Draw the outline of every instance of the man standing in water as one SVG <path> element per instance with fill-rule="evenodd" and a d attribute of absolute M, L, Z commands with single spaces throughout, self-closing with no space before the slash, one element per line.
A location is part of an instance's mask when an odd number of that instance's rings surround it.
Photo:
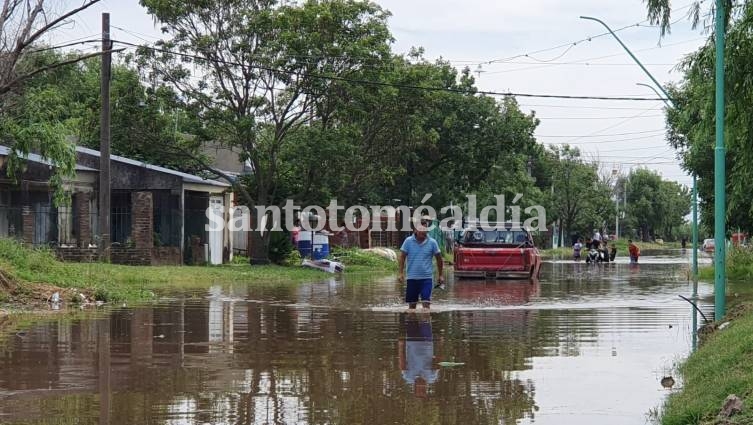
<path fill-rule="evenodd" d="M 420 297 L 424 309 L 430 309 L 431 295 L 433 287 L 433 272 L 432 257 L 437 259 L 438 281 L 441 286 L 444 282 L 443 271 L 443 259 L 437 243 L 434 239 L 428 236 L 428 229 L 431 225 L 431 220 L 422 220 L 414 229 L 414 234 L 406 239 L 400 248 L 399 263 L 399 281 L 404 283 L 406 276 L 406 257 L 407 259 L 407 283 L 405 300 L 411 310 L 415 309 Z"/>
<path fill-rule="evenodd" d="M 629 249 L 630 262 L 633 263 L 638 263 L 638 259 L 640 255 L 640 250 L 637 245 L 634 244 L 632 240 L 628 240 L 629 245 L 628 249 Z"/>

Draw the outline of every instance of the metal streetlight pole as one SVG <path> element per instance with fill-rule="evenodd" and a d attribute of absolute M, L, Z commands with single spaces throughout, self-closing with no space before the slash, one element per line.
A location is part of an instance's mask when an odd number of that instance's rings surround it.
<path fill-rule="evenodd" d="M 619 198 L 617 194 L 618 192 L 618 182 L 619 181 L 615 180 L 615 211 L 616 215 L 615 220 L 615 240 L 619 240 Z M 615 167 L 612 171 L 612 175 L 616 178 L 618 174 L 618 171 Z"/>
<path fill-rule="evenodd" d="M 715 195 L 715 232 L 716 248 L 715 268 L 716 272 L 715 289 L 715 306 L 717 317 L 721 317 L 724 313 L 725 276 L 724 263 L 724 229 L 725 225 L 724 174 L 724 159 L 723 120 L 716 119 L 717 131 Z M 660 97 L 657 87 L 664 95 L 663 100 L 668 107 L 673 99 L 663 87 L 612 30 L 608 25 L 601 20 L 593 17 L 581 16 L 580 19 L 593 20 L 603 25 L 636 63 L 652 81 L 656 87 L 641 83 L 637 85 L 649 87 Z M 723 57 L 724 41 L 723 37 L 717 37 L 717 100 L 716 109 L 717 117 L 724 114 L 723 73 Z M 693 276 L 697 281 L 697 260 L 698 240 L 697 217 L 697 179 L 694 173 L 693 181 Z M 722 19 L 723 15 L 723 0 L 716 0 L 717 4 L 717 34 L 723 33 L 724 24 Z M 721 234 L 722 242 L 718 242 Z M 722 214 L 718 213 L 721 207 Z M 719 187 L 721 181 L 721 190 Z"/>
<path fill-rule="evenodd" d="M 716 81 L 715 110 L 715 129 L 716 135 L 715 158 L 715 181 L 714 185 L 715 201 L 715 293 L 715 320 L 721 320 L 725 313 L 726 279 L 726 247 L 725 243 L 726 235 L 725 229 L 726 225 L 726 175 L 724 129 L 725 106 L 724 87 L 724 79 L 725 21 L 724 0 L 716 0 L 715 10 L 716 12 L 715 21 L 716 62 L 715 77 Z"/>

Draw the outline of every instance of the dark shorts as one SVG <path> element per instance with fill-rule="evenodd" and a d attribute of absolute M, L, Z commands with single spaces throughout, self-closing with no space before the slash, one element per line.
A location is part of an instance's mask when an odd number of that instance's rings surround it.
<path fill-rule="evenodd" d="M 430 301 L 433 287 L 433 279 L 429 278 L 430 279 L 408 279 L 407 283 L 405 301 L 407 303 L 417 303 L 420 295 L 421 301 Z"/>

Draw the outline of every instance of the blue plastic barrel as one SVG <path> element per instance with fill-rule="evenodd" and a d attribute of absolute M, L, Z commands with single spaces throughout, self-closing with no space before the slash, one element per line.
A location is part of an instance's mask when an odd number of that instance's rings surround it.
<path fill-rule="evenodd" d="M 329 255 L 329 238 L 327 235 L 319 234 L 315 234 L 313 241 L 313 260 L 319 260 L 327 258 Z"/>
<path fill-rule="evenodd" d="M 298 237 L 297 247 L 300 254 L 302 258 L 307 258 L 311 257 L 312 253 L 312 232 L 303 230 L 301 230 Z"/>

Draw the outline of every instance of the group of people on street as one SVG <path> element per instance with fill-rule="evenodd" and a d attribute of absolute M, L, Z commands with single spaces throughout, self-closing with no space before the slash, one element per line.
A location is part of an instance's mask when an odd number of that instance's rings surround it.
<path fill-rule="evenodd" d="M 617 253 L 617 249 L 614 243 L 609 246 L 607 239 L 602 237 L 598 231 L 594 231 L 594 237 L 586 239 L 585 243 L 579 238 L 573 246 L 573 257 L 576 262 L 578 262 L 584 257 L 581 252 L 586 251 L 585 256 L 585 260 L 587 263 L 596 262 L 607 262 L 614 261 Z"/>
<path fill-rule="evenodd" d="M 609 244 L 607 239 L 603 237 L 598 231 L 595 231 L 593 237 L 588 239 L 584 243 L 579 238 L 573 246 L 573 257 L 574 261 L 579 262 L 584 256 L 587 263 L 604 262 L 611 262 L 615 260 L 617 253 L 617 248 L 614 242 Z M 637 263 L 640 255 L 640 249 L 634 244 L 632 240 L 628 240 L 629 245 L 628 249 L 631 263 Z M 585 255 L 582 254 L 585 250 Z"/>

